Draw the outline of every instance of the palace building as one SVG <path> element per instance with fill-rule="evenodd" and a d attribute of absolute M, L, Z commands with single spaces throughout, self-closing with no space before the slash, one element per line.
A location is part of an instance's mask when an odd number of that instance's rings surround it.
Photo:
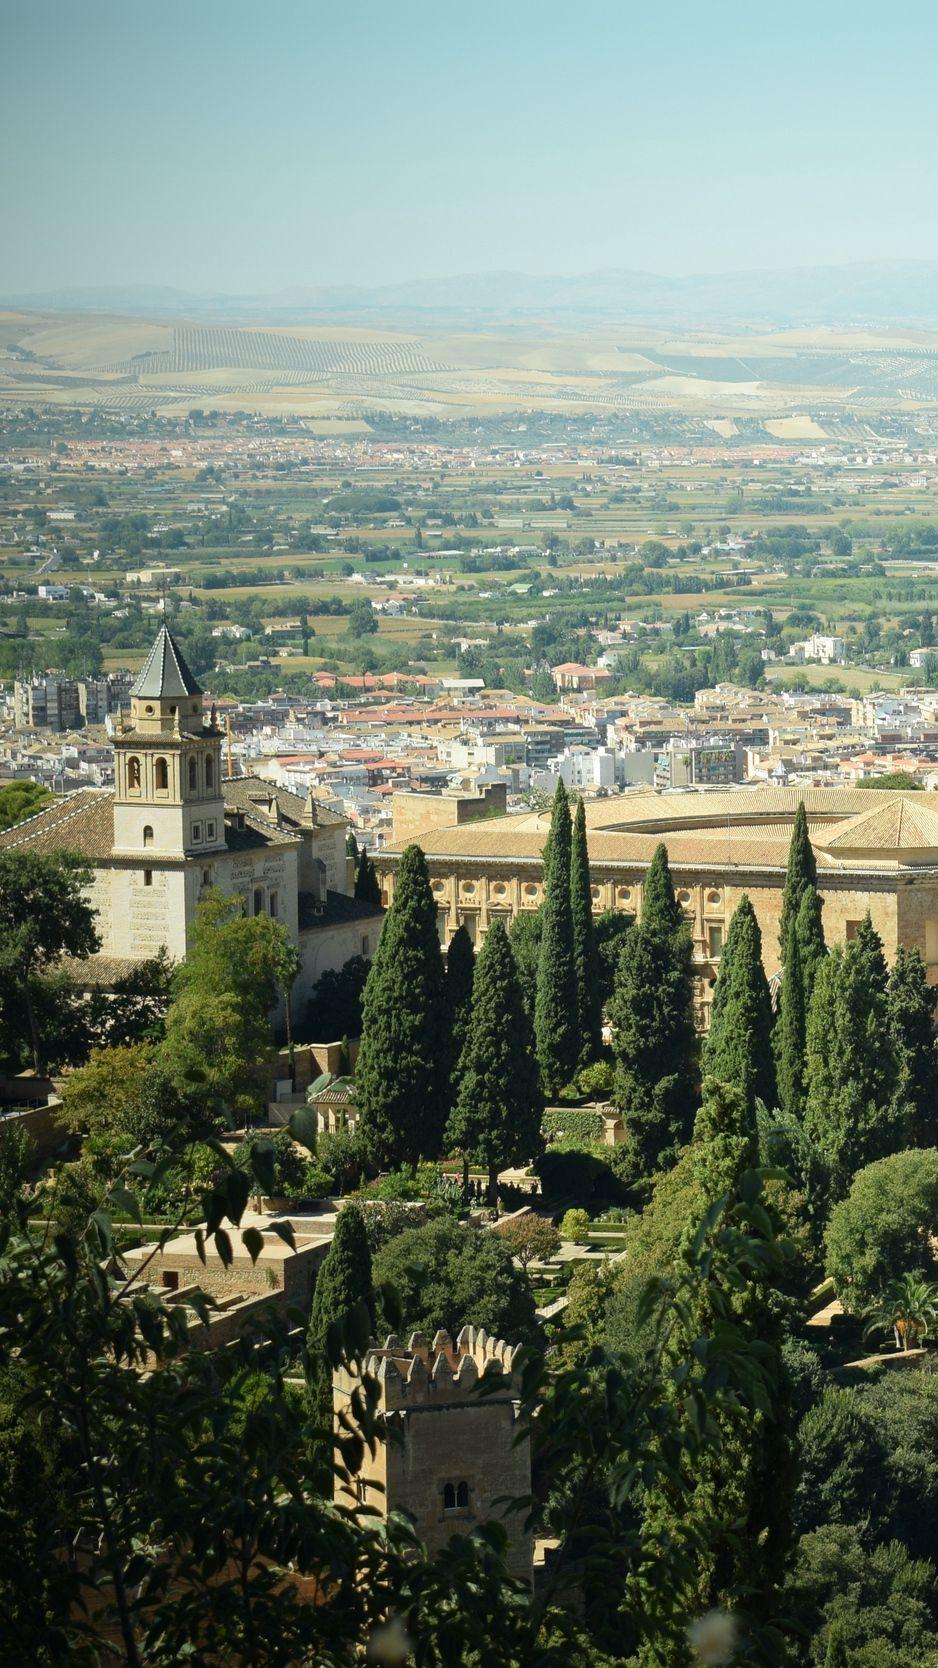
<path fill-rule="evenodd" d="M 102 942 L 100 954 L 81 966 L 82 977 L 101 985 L 164 948 L 173 960 L 184 958 L 201 896 L 210 888 L 242 897 L 246 914 L 278 918 L 300 951 L 302 964 L 294 999 L 303 1000 L 323 970 L 340 967 L 350 956 L 374 954 L 383 921 L 382 912 L 353 898 L 346 858 L 344 820 L 315 803 L 254 777 L 224 778 L 222 770 L 223 734 L 168 627 L 162 627 L 130 694 L 130 708 L 115 736 L 115 789 L 82 788 L 0 835 L 0 850 L 44 853 L 67 849 L 84 858 L 93 874 L 91 892 Z"/>
<path fill-rule="evenodd" d="M 706 1028 L 722 947 L 732 914 L 743 892 L 749 895 L 762 929 L 765 968 L 770 977 L 779 970 L 778 925 L 793 818 L 803 798 L 817 862 L 827 943 L 849 940 L 868 910 L 891 959 L 899 944 L 920 949 L 931 983 L 938 983 L 938 793 L 828 788 L 783 788 L 755 786 L 728 792 L 629 793 L 587 802 L 586 809 L 594 913 L 612 909 L 640 918 L 644 877 L 658 842 L 666 843 L 675 886 L 691 927 L 698 978 L 698 1023 Z M 411 836 L 426 853 L 444 945 L 461 923 L 477 945 L 496 915 L 508 920 L 538 907 L 543 897 L 543 850 L 549 828 L 550 812 L 503 816 L 455 826 L 418 828 L 411 804 Z M 374 858 L 386 899 L 390 901 L 403 842 L 398 840 Z M 428 824 L 440 807 L 433 801 Z"/>

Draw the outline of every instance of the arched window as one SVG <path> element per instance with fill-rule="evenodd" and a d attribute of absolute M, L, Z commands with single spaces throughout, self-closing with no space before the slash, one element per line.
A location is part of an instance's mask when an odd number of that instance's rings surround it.
<path fill-rule="evenodd" d="M 195 757 L 190 757 L 188 764 L 188 785 L 190 793 L 196 793 L 198 786 L 198 780 L 197 761 Z"/>
<path fill-rule="evenodd" d="M 154 771 L 154 781 L 156 791 L 167 791 L 169 786 L 168 777 L 168 765 L 167 760 L 163 757 L 159 757 L 155 760 Z"/>
<path fill-rule="evenodd" d="M 443 1511 L 456 1510 L 456 1490 L 453 1482 L 448 1482 L 444 1485 L 443 1494 Z"/>
<path fill-rule="evenodd" d="M 212 755 L 207 755 L 205 762 L 205 783 L 206 789 L 212 789 L 214 782 L 214 765 Z"/>
<path fill-rule="evenodd" d="M 131 756 L 128 761 L 127 772 L 127 781 L 129 791 L 139 792 L 141 788 L 141 762 L 139 757 Z"/>
<path fill-rule="evenodd" d="M 279 897 L 277 891 L 271 891 L 269 898 L 269 913 L 272 919 L 278 918 L 279 902 Z"/>
<path fill-rule="evenodd" d="M 145 825 L 143 829 L 143 843 L 144 847 L 152 845 L 154 836 L 153 829 L 151 825 Z"/>
<path fill-rule="evenodd" d="M 468 1483 L 465 1481 L 461 1481 L 457 1484 L 456 1493 L 456 1502 L 457 1508 L 467 1509 L 469 1504 L 469 1496 Z"/>

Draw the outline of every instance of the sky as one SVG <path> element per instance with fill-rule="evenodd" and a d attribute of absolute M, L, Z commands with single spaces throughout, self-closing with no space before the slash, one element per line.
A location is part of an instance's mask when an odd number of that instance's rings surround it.
<path fill-rule="evenodd" d="M 82 286 L 169 285 L 190 291 L 248 294 L 324 284 L 365 285 L 470 272 L 578 273 L 619 266 L 676 275 L 887 259 L 938 258 L 938 74 L 938 5 L 849 0 L 786 0 L 786 4 L 535 0 L 420 0 L 0 0 L 0 293 L 8 295 Z"/>

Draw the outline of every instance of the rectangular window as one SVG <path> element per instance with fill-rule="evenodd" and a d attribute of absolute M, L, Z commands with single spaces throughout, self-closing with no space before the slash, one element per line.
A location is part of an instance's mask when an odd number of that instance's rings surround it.
<path fill-rule="evenodd" d="M 149 869 L 145 869 L 143 872 L 143 883 L 146 888 L 152 886 L 153 880 L 153 871 Z"/>
<path fill-rule="evenodd" d="M 278 892 L 272 891 L 269 897 L 269 913 L 272 919 L 276 919 L 278 915 L 279 905 Z"/>
<path fill-rule="evenodd" d="M 859 928 L 861 924 L 861 920 L 848 920 L 845 924 L 845 937 L 847 942 L 853 941 L 856 937 Z"/>
<path fill-rule="evenodd" d="M 708 946 L 709 956 L 711 960 L 719 959 L 722 953 L 723 943 L 723 925 L 711 925 L 708 929 Z"/>
<path fill-rule="evenodd" d="M 201 823 L 194 823 L 192 826 L 192 837 L 193 843 L 200 843 L 202 838 L 202 827 Z"/>
<path fill-rule="evenodd" d="M 207 839 L 212 840 L 214 839 L 216 830 L 214 821 L 209 821 L 206 825 L 206 835 Z"/>
<path fill-rule="evenodd" d="M 370 938 L 368 935 L 364 935 L 361 940 L 361 953 L 362 957 L 366 958 L 370 956 Z"/>

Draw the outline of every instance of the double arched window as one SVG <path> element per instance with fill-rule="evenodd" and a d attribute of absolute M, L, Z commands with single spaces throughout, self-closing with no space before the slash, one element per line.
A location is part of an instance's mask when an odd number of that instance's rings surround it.
<path fill-rule="evenodd" d="M 469 1492 L 468 1483 L 464 1480 L 457 1483 L 447 1482 L 443 1489 L 443 1511 L 451 1511 L 469 1508 Z"/>

